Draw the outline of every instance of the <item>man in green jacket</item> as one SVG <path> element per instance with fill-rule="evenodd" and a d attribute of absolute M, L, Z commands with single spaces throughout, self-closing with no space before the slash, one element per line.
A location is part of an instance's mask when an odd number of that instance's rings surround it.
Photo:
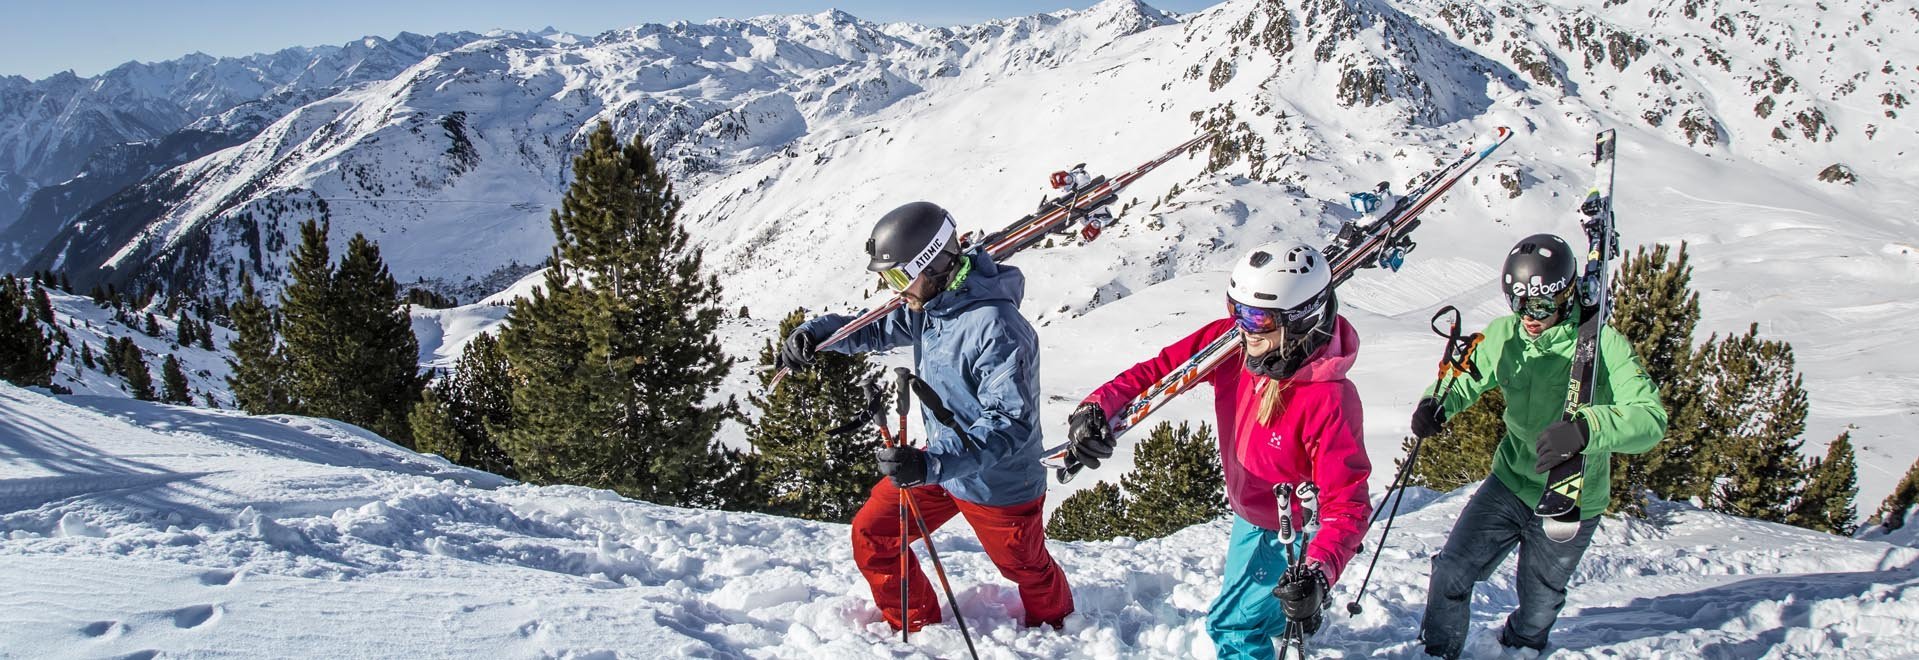
<path fill-rule="evenodd" d="M 1478 376 L 1461 375 L 1447 392 L 1431 387 L 1413 415 L 1412 430 L 1420 439 L 1438 433 L 1446 419 L 1472 405 L 1484 392 L 1501 387 L 1506 399 L 1505 434 L 1495 452 L 1492 478 L 1484 481 L 1462 511 L 1442 551 L 1434 559 L 1420 637 L 1429 655 L 1457 659 L 1465 646 L 1474 584 L 1489 577 L 1516 545 L 1520 551 L 1515 584 L 1519 602 L 1498 638 L 1503 646 L 1544 651 L 1551 628 L 1565 602 L 1566 588 L 1610 500 L 1610 454 L 1640 454 L 1652 448 L 1666 431 L 1667 415 L 1630 342 L 1610 327 L 1602 327 L 1593 401 L 1570 422 L 1562 420 L 1580 312 L 1574 293 L 1577 261 L 1571 247 L 1559 237 L 1542 233 L 1522 240 L 1507 257 L 1502 285 L 1513 314 L 1492 321 L 1470 359 L 1478 368 Z M 1581 529 L 1571 541 L 1551 542 L 1534 512 L 1551 469 L 1577 453 L 1585 457 L 1584 488 L 1580 498 Z"/>

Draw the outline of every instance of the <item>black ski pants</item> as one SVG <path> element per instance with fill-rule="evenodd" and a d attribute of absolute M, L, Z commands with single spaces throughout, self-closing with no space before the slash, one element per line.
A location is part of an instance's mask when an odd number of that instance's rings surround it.
<path fill-rule="evenodd" d="M 1488 579 L 1517 545 L 1519 551 L 1514 588 L 1520 604 L 1508 617 L 1500 638 L 1501 645 L 1545 650 L 1551 629 L 1566 601 L 1567 586 L 1597 527 L 1598 518 L 1584 520 L 1576 537 L 1564 543 L 1547 539 L 1540 521 L 1531 508 L 1495 477 L 1486 479 L 1461 512 L 1443 550 L 1434 559 L 1420 637 L 1428 654 L 1443 658 L 1458 658 L 1463 650 L 1469 626 L 1471 598 L 1476 583 Z"/>

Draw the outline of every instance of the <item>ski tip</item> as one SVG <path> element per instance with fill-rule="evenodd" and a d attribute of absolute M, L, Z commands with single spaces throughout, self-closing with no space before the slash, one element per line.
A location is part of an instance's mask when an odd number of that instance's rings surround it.
<path fill-rule="evenodd" d="M 1574 516 L 1568 516 L 1575 518 L 1571 521 L 1565 520 L 1558 517 L 1552 518 L 1542 518 L 1541 522 L 1544 531 L 1549 540 L 1560 543 L 1564 543 L 1570 541 L 1577 536 L 1583 523 Z"/>

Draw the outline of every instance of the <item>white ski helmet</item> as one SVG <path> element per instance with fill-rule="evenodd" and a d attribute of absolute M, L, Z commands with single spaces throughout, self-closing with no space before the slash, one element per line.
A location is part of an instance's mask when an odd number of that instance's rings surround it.
<path fill-rule="evenodd" d="M 1241 259 L 1232 271 L 1227 292 L 1230 300 L 1246 306 L 1285 311 L 1295 318 L 1319 311 L 1324 305 L 1331 278 L 1330 265 L 1318 249 L 1298 242 L 1282 241 L 1257 246 Z"/>

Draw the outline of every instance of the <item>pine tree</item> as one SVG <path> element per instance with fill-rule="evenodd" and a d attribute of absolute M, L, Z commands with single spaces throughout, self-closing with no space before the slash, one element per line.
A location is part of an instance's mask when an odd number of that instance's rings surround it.
<path fill-rule="evenodd" d="M 41 284 L 36 282 L 32 288 L 32 294 L 37 317 L 43 322 L 51 326 L 57 325 L 55 314 L 48 292 Z"/>
<path fill-rule="evenodd" d="M 1075 493 L 1063 500 L 1046 525 L 1046 535 L 1050 541 L 1106 541 L 1121 536 L 1128 536 L 1131 525 L 1128 516 L 1128 505 L 1119 487 L 1109 482 L 1101 481 L 1089 489 Z"/>
<path fill-rule="evenodd" d="M 1713 475 L 1704 469 L 1712 464 L 1703 458 L 1709 450 L 1707 437 L 1700 434 L 1707 412 L 1692 377 L 1693 348 L 1691 339 L 1701 313 L 1697 294 L 1690 289 L 1691 268 L 1686 246 L 1683 242 L 1674 256 L 1668 245 L 1659 244 L 1649 253 L 1643 246 L 1623 261 L 1609 291 L 1614 307 L 1610 324 L 1633 344 L 1647 374 L 1659 388 L 1661 400 L 1668 413 L 1668 434 L 1654 448 L 1642 455 L 1613 455 L 1612 509 L 1633 514 L 1643 514 L 1642 494 L 1648 489 L 1670 500 L 1705 495 Z"/>
<path fill-rule="evenodd" d="M 154 314 L 148 311 L 145 315 L 145 323 L 143 329 L 143 333 L 151 337 L 161 337 L 161 332 Z"/>
<path fill-rule="evenodd" d="M 290 369 L 276 339 L 274 311 L 266 306 L 258 294 L 249 275 L 241 273 L 241 298 L 231 306 L 230 311 L 237 335 L 230 344 L 232 357 L 227 360 L 231 373 L 227 380 L 238 408 L 252 414 L 275 414 L 293 411 L 288 380 Z"/>
<path fill-rule="evenodd" d="M 422 401 L 410 414 L 409 421 L 417 449 L 422 452 L 438 454 L 453 462 L 510 478 L 518 478 L 511 459 L 496 439 L 513 427 L 512 406 L 513 378 L 505 356 L 495 336 L 482 333 L 468 343 L 453 370 L 425 392 Z"/>
<path fill-rule="evenodd" d="M 1904 526 L 1915 504 L 1919 502 L 1919 460 L 1916 460 L 1893 490 L 1882 503 L 1879 509 L 1868 521 L 1868 525 L 1877 525 L 1886 532 L 1896 531 Z"/>
<path fill-rule="evenodd" d="M 1483 480 L 1491 474 L 1493 454 L 1505 433 L 1503 390 L 1493 389 L 1483 394 L 1478 401 L 1449 419 L 1441 433 L 1426 438 L 1421 445 L 1418 461 L 1407 476 L 1407 483 L 1443 492 Z M 1414 439 L 1409 437 L 1402 441 L 1403 455 L 1410 455 Z"/>
<path fill-rule="evenodd" d="M 310 220 L 301 224 L 302 239 L 289 268 L 294 281 L 282 292 L 280 312 L 286 364 L 291 365 L 289 385 L 293 407 L 300 412 L 354 423 L 405 446 L 411 443 L 407 413 L 418 399 L 423 382 L 416 368 L 418 347 L 409 319 L 398 299 L 398 286 L 382 262 L 377 246 L 356 233 L 337 269 L 332 265 L 325 222 Z"/>
<path fill-rule="evenodd" d="M 522 476 L 535 483 L 570 483 L 614 489 L 630 497 L 673 505 L 724 505 L 727 493 L 744 492 L 742 459 L 713 442 L 720 424 L 736 411 L 733 402 L 707 404 L 731 366 L 714 335 L 724 312 L 717 306 L 719 282 L 701 274 L 701 255 L 675 220 L 681 204 L 646 145 L 638 138 L 621 148 L 608 124 L 602 122 L 574 163 L 574 182 L 550 218 L 557 241 L 544 291 L 515 301 L 501 342 L 521 380 L 514 393 L 515 428 L 502 439 Z"/>
<path fill-rule="evenodd" d="M 10 277 L 0 277 L 0 379 L 22 386 L 49 386 L 57 366 L 50 339 L 42 330 L 36 315 L 29 307 L 28 294 L 19 281 Z"/>
<path fill-rule="evenodd" d="M 140 348 L 129 338 L 121 344 L 121 355 L 118 361 L 118 366 L 128 389 L 135 399 L 143 401 L 156 401 L 151 374 L 144 359 L 144 355 Z"/>
<path fill-rule="evenodd" d="M 1159 538 L 1193 525 L 1217 518 L 1227 511 L 1218 445 L 1209 425 L 1201 424 L 1195 429 L 1182 422 L 1178 427 L 1163 421 L 1135 449 L 1133 470 L 1120 480 L 1128 499 L 1127 509 L 1129 525 L 1126 535 L 1141 539 Z"/>
<path fill-rule="evenodd" d="M 118 375 L 118 362 L 122 353 L 117 337 L 108 337 L 104 343 L 103 352 L 100 357 L 100 363 L 102 372 L 107 375 Z"/>
<path fill-rule="evenodd" d="M 1843 432 L 1829 445 L 1824 459 L 1815 459 L 1809 470 L 1808 483 L 1787 519 L 1789 524 L 1843 536 L 1851 536 L 1855 529 L 1853 522 L 1856 515 L 1854 499 L 1857 494 L 1856 479 L 1856 459 L 1851 445 L 1849 432 Z"/>
<path fill-rule="evenodd" d="M 872 456 L 882 444 L 869 426 L 835 438 L 825 432 L 860 416 L 866 400 L 859 383 L 874 371 L 865 356 L 821 351 L 813 368 L 792 371 L 777 390 L 764 390 L 771 381 L 777 348 L 769 341 L 759 352 L 761 394 L 751 395 L 750 402 L 761 410 L 761 416 L 747 428 L 748 439 L 756 451 L 756 491 L 765 497 L 764 510 L 786 516 L 833 522 L 848 522 L 863 504 L 877 475 Z M 805 320 L 804 310 L 795 309 L 781 321 L 777 337 L 785 337 Z"/>
<path fill-rule="evenodd" d="M 163 364 L 162 374 L 163 390 L 161 398 L 163 402 L 185 405 L 191 405 L 192 401 L 188 381 L 176 356 L 169 354 Z"/>
<path fill-rule="evenodd" d="M 310 400 L 305 403 L 326 415 L 361 425 L 401 444 L 411 445 L 411 432 L 405 420 L 426 382 L 418 368 L 419 348 L 406 307 L 399 301 L 398 285 L 381 258 L 378 246 L 358 233 L 350 239 L 333 281 L 334 320 L 325 327 L 344 333 L 334 339 L 335 371 L 329 376 L 340 384 L 319 389 L 334 392 L 340 397 L 330 402 Z"/>
<path fill-rule="evenodd" d="M 463 452 L 465 441 L 453 428 L 452 413 L 449 406 L 439 395 L 440 387 L 432 386 L 422 391 L 422 399 L 411 411 L 408 420 L 416 451 L 425 454 L 436 454 L 456 464 L 465 465 Z"/>
<path fill-rule="evenodd" d="M 324 220 L 306 220 L 299 225 L 301 240 L 289 261 L 288 270 L 290 281 L 281 292 L 276 324 L 282 344 L 289 404 L 292 411 L 304 414 L 318 414 L 312 405 L 316 400 L 326 407 L 344 397 L 335 390 L 343 383 L 335 377 L 337 367 L 332 352 L 339 338 L 346 333 L 334 328 L 333 265 L 327 238 L 329 223 Z"/>
<path fill-rule="evenodd" d="M 83 365 L 89 369 L 93 369 L 97 367 L 89 344 L 82 343 L 81 356 Z"/>
<path fill-rule="evenodd" d="M 1701 390 L 1715 414 L 1706 426 L 1707 437 L 1724 438 L 1713 453 L 1721 457 L 1725 478 L 1716 488 L 1709 508 L 1746 517 L 1777 522 L 1785 520 L 1792 499 L 1807 478 L 1799 453 L 1808 399 L 1789 343 L 1759 339 L 1756 322 L 1746 334 L 1709 339 L 1701 354 Z"/>
<path fill-rule="evenodd" d="M 65 271 L 64 271 L 59 274 L 59 281 L 58 288 L 64 293 L 71 295 L 73 291 L 68 275 Z"/>
<path fill-rule="evenodd" d="M 93 302 L 98 306 L 103 309 L 107 306 L 108 299 L 105 290 L 99 284 L 95 284 L 89 295 Z"/>
<path fill-rule="evenodd" d="M 197 329 L 195 323 L 185 313 L 181 313 L 176 320 L 176 344 L 183 347 L 191 346 L 197 337 Z"/>
<path fill-rule="evenodd" d="M 211 351 L 215 351 L 216 347 L 213 340 L 212 324 L 208 322 L 204 322 L 199 325 L 198 341 L 199 346 L 202 350 Z"/>

